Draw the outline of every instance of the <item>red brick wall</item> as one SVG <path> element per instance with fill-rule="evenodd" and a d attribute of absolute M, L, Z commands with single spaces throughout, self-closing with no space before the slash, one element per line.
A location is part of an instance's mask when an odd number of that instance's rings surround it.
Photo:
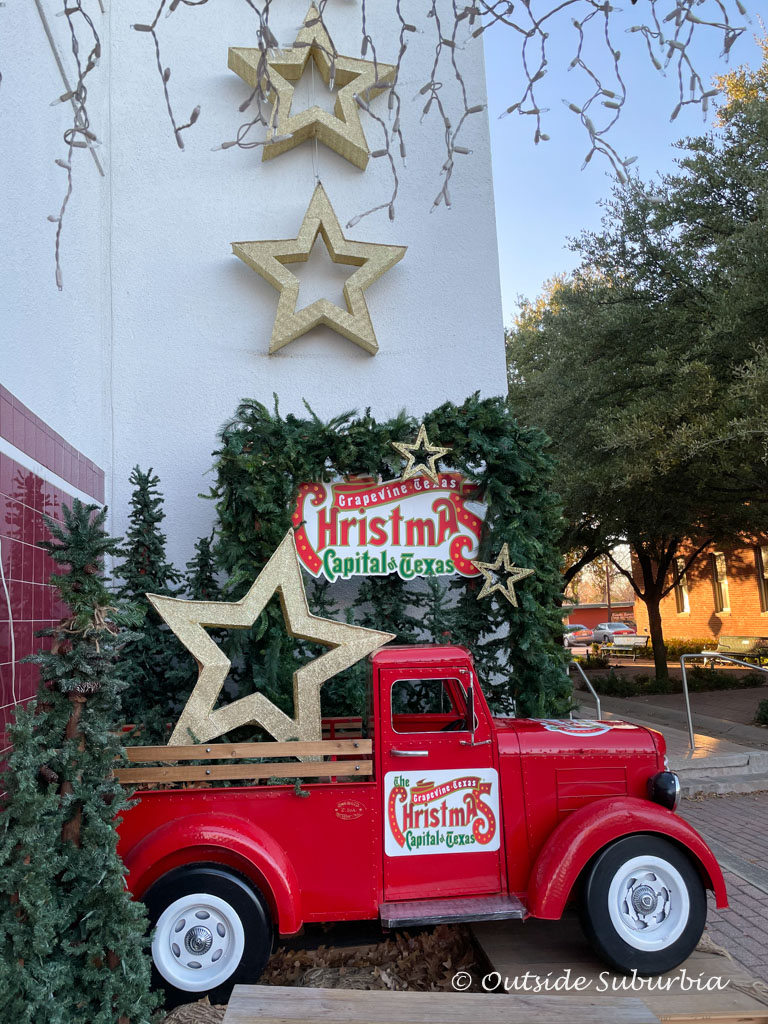
<path fill-rule="evenodd" d="M 585 606 L 576 606 L 570 609 L 564 619 L 565 624 L 580 624 L 592 629 L 603 621 L 623 621 L 634 618 L 632 605 L 626 604 L 619 605 L 613 605 L 610 616 L 606 606 L 593 607 Z"/>
<path fill-rule="evenodd" d="M 60 520 L 62 504 L 71 504 L 73 488 L 99 502 L 104 500 L 104 472 L 77 451 L 0 385 L 0 438 L 4 443 L 0 449 L 0 557 L 3 572 L 0 576 L 0 763 L 8 747 L 5 729 L 12 717 L 15 704 L 24 702 L 34 695 L 38 682 L 37 666 L 20 663 L 22 659 L 48 642 L 34 636 L 35 631 L 48 627 L 62 617 L 66 609 L 55 599 L 53 587 L 48 582 L 54 566 L 48 554 L 36 547 L 36 541 L 49 538 L 41 517 L 43 513 Z"/>
<path fill-rule="evenodd" d="M 701 638 L 714 639 L 721 635 L 768 636 L 768 612 L 761 611 L 760 596 L 754 550 L 754 544 L 768 544 L 766 537 L 755 537 L 728 544 L 717 544 L 707 549 L 695 559 L 687 577 L 690 612 L 677 612 L 674 590 L 663 599 L 661 609 L 664 634 L 666 638 L 694 639 Z M 716 551 L 725 555 L 730 611 L 715 612 L 715 607 L 711 554 Z M 635 609 L 638 632 L 647 632 L 648 618 L 645 603 L 636 600 Z"/>

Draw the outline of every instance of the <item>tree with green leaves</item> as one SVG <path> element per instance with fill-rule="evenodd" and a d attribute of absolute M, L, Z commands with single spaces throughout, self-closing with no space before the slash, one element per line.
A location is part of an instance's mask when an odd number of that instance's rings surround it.
<path fill-rule="evenodd" d="M 182 577 L 166 558 L 167 539 L 160 525 L 165 517 L 158 479 L 151 468 L 145 472 L 135 466 L 129 479 L 134 488 L 131 499 L 128 530 L 117 554 L 123 559 L 114 569 L 114 576 L 122 581 L 116 592 L 120 599 L 132 602 L 142 610 L 141 639 L 130 648 L 120 667 L 128 686 L 123 699 L 127 720 L 137 727 L 133 738 L 143 743 L 167 741 L 166 723 L 172 717 L 179 702 L 186 675 L 177 662 L 183 651 L 176 638 L 146 600 L 146 593 L 174 596 L 178 594 Z"/>
<path fill-rule="evenodd" d="M 657 676 L 667 672 L 659 604 L 709 542 L 764 526 L 768 493 L 762 436 L 754 423 L 766 417 L 758 389 L 745 404 L 748 375 L 760 379 L 768 326 L 768 233 L 768 110 L 764 67 L 759 73 L 736 72 L 720 80 L 727 94 L 716 133 L 680 142 L 679 170 L 651 184 L 635 179 L 614 191 L 600 232 L 582 235 L 574 244 L 582 263 L 571 278 L 555 278 L 537 303 L 525 303 L 508 337 L 511 401 L 525 422 L 540 426 L 550 435 L 558 462 L 556 485 L 563 497 L 568 525 L 563 550 L 579 548 L 590 557 L 625 540 L 631 544 L 637 568 L 635 574 L 618 565 L 647 606 Z"/>
<path fill-rule="evenodd" d="M 13 748 L 3 782 L 8 793 L 0 824 L 0 1015 L 4 1021 L 53 1024 L 147 1022 L 157 1001 L 151 994 L 146 915 L 142 904 L 133 901 L 124 885 L 125 868 L 117 854 L 117 817 L 130 803 L 112 771 L 122 756 L 119 734 L 122 683 L 115 666 L 126 644 L 137 638 L 124 626 L 136 623 L 130 609 L 117 605 L 104 582 L 104 557 L 115 553 L 117 544 L 103 531 L 107 509 L 74 501 L 71 509 L 63 507 L 63 524 L 45 518 L 53 540 L 40 543 L 61 569 L 51 577 L 70 615 L 43 635 L 51 639 L 50 647 L 31 658 L 40 668 L 41 679 L 36 698 L 15 711 L 15 723 L 8 726 Z"/>

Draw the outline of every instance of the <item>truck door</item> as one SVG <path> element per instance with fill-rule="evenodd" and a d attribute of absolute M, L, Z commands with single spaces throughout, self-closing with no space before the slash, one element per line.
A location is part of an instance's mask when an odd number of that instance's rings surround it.
<path fill-rule="evenodd" d="M 385 901 L 493 893 L 500 890 L 500 841 L 499 786 L 488 711 L 475 683 L 475 727 L 473 744 L 467 717 L 467 692 L 471 676 L 468 667 L 444 668 L 437 670 L 425 668 L 380 668 L 380 742 L 383 781 L 384 893 Z"/>

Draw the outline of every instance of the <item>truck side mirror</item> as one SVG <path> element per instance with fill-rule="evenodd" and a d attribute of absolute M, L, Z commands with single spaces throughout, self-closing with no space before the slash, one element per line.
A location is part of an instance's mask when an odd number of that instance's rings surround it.
<path fill-rule="evenodd" d="M 475 726 L 474 695 L 474 683 L 471 678 L 470 680 L 466 696 L 466 711 L 469 729 L 471 734 L 470 738 L 470 742 L 474 744 Z"/>

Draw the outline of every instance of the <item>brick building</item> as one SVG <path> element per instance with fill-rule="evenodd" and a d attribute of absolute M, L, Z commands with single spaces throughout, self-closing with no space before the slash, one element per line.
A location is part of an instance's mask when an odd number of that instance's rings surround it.
<path fill-rule="evenodd" d="M 735 543 L 716 544 L 706 549 L 697 557 L 681 582 L 661 602 L 661 613 L 665 638 L 693 639 L 698 638 L 712 640 L 721 635 L 768 636 L 768 536 L 741 539 Z M 639 633 L 649 631 L 646 605 L 638 599 L 635 603 L 635 617 Z"/>
<path fill-rule="evenodd" d="M 574 605 L 568 604 L 563 604 L 564 624 L 580 624 L 592 629 L 602 622 L 611 621 L 634 621 L 634 605 L 630 602 L 612 602 L 610 609 L 607 602 L 598 602 Z"/>

